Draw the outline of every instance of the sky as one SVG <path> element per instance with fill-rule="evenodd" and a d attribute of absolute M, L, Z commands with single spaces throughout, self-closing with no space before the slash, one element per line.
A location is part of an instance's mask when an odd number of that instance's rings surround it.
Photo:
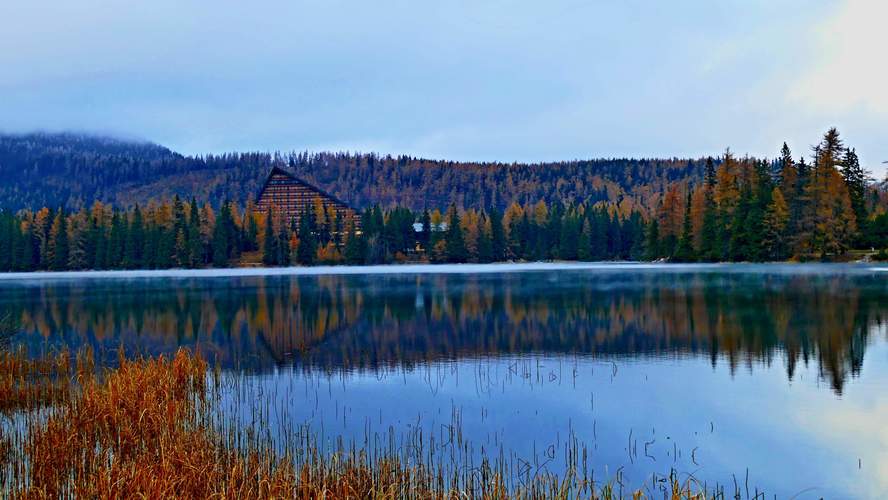
<path fill-rule="evenodd" d="M 186 154 L 254 150 L 346 150 L 464 160 L 533 161 L 609 157 L 697 157 L 720 154 L 727 147 L 740 154 L 774 157 L 785 140 L 796 155 L 807 155 L 826 129 L 835 125 L 876 177 L 884 178 L 888 149 L 888 6 L 884 0 L 556 1 L 350 1 L 326 0 L 190 1 L 44 0 L 0 2 L 0 132 L 80 131 L 151 140 Z"/>

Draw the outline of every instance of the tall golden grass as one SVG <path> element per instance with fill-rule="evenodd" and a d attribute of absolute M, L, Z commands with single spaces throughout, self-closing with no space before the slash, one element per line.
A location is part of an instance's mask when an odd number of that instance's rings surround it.
<path fill-rule="evenodd" d="M 509 488 L 495 467 L 482 467 L 470 481 L 448 481 L 439 468 L 403 463 L 390 455 L 370 460 L 366 452 L 324 454 L 315 449 L 303 451 L 312 457 L 297 466 L 294 460 L 271 451 L 273 447 L 257 439 L 236 445 L 234 439 L 219 432 L 214 419 L 213 390 L 218 387 L 218 372 L 208 371 L 205 360 L 182 349 L 170 359 L 163 357 L 131 361 L 119 356 L 118 366 L 97 376 L 91 352 L 82 352 L 73 360 L 67 352 L 30 361 L 22 350 L 0 355 L 3 380 L 0 389 L 0 409 L 6 416 L 17 415 L 23 424 L 11 426 L 12 436 L 0 435 L 0 469 L 4 496 L 26 498 L 185 498 L 256 499 L 285 498 L 367 498 L 382 499 L 411 498 L 560 499 L 575 498 L 614 499 L 624 496 L 609 483 L 599 487 L 567 474 L 565 478 L 541 477 L 520 488 Z M 692 483 L 673 481 L 657 493 L 675 500 L 705 499 L 709 497 Z M 634 499 L 647 497 L 638 490 L 627 495 Z M 460 490 L 452 484 L 467 485 Z"/>

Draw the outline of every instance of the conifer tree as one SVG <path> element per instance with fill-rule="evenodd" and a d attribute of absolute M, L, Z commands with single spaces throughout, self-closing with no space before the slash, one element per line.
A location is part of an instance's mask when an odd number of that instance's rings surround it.
<path fill-rule="evenodd" d="M 486 214 L 482 214 L 479 223 L 479 228 L 477 242 L 477 261 L 483 263 L 488 263 L 493 261 L 493 247 L 491 231 L 492 230 L 490 222 Z"/>
<path fill-rule="evenodd" d="M 196 199 L 192 198 L 189 209 L 189 215 L 187 227 L 187 234 L 188 267 L 195 268 L 202 266 L 204 263 L 204 252 L 202 240 L 201 240 L 199 207 L 197 203 Z"/>
<path fill-rule="evenodd" d="M 767 208 L 764 221 L 764 236 L 763 241 L 765 254 L 764 257 L 768 260 L 776 261 L 788 258 L 787 251 L 786 236 L 785 232 L 789 221 L 789 208 L 782 194 L 782 191 L 779 186 L 774 186 L 771 196 L 771 200 Z"/>
<path fill-rule="evenodd" d="M 314 263 L 317 253 L 317 241 L 315 232 L 314 215 L 313 211 L 308 211 L 301 214 L 298 225 L 298 232 L 299 244 L 297 254 L 297 260 L 300 265 L 310 265 Z"/>
<path fill-rule="evenodd" d="M 145 244 L 144 240 L 145 236 L 143 218 L 141 210 L 138 205 L 135 206 L 128 236 L 124 243 L 125 247 L 124 254 L 124 262 L 123 267 L 130 269 L 137 269 L 143 267 L 142 258 Z"/>
<path fill-rule="evenodd" d="M 866 225 L 869 219 L 866 204 L 866 194 L 869 175 L 860 165 L 858 157 L 855 149 L 847 149 L 841 164 L 841 173 L 847 188 L 852 209 L 854 213 L 858 231 L 855 237 L 855 242 L 860 242 L 862 234 L 866 232 Z"/>
<path fill-rule="evenodd" d="M 591 244 L 591 226 L 589 218 L 585 217 L 583 220 L 582 230 L 579 236 L 579 239 L 577 247 L 577 258 L 581 261 L 591 261 L 593 260 Z"/>
<path fill-rule="evenodd" d="M 230 244 L 232 220 L 229 203 L 223 203 L 213 231 L 212 245 L 213 257 L 213 266 L 219 268 L 226 267 L 229 265 L 230 251 Z"/>
<path fill-rule="evenodd" d="M 490 211 L 491 252 L 492 256 L 492 260 L 497 262 L 505 260 L 507 255 L 507 243 L 503 223 L 503 218 L 501 213 L 494 207 Z"/>
<path fill-rule="evenodd" d="M 277 255 L 278 251 L 277 247 L 278 239 L 274 229 L 272 208 L 269 206 L 265 219 L 264 247 L 263 250 L 263 264 L 270 266 L 274 266 L 279 264 Z"/>
<path fill-rule="evenodd" d="M 448 262 L 461 263 L 467 261 L 468 255 L 461 226 L 461 221 L 455 205 L 453 203 L 448 211 L 448 226 L 445 237 L 445 241 L 446 253 Z"/>
<path fill-rule="evenodd" d="M 68 264 L 69 250 L 69 246 L 67 218 L 63 210 L 60 209 L 57 213 L 51 229 L 51 238 L 50 240 L 52 260 L 52 270 L 65 270 Z"/>
<path fill-rule="evenodd" d="M 363 245 L 363 240 L 362 236 L 358 235 L 353 221 L 348 221 L 346 228 L 346 237 L 344 247 L 344 258 L 347 264 L 363 264 L 366 260 L 365 249 Z"/>
<path fill-rule="evenodd" d="M 785 141 L 781 149 L 779 164 L 780 169 L 777 181 L 782 193 L 788 193 L 789 197 L 783 196 L 788 205 L 792 203 L 793 196 L 796 192 L 799 174 L 793 159 L 791 151 Z"/>
<path fill-rule="evenodd" d="M 647 260 L 656 260 L 661 257 L 659 231 L 659 224 L 656 218 L 653 218 L 648 227 L 646 243 L 646 256 Z"/>
<path fill-rule="evenodd" d="M 418 236 L 418 240 L 423 249 L 428 250 L 431 238 L 432 227 L 431 224 L 431 217 L 428 209 L 424 210 L 420 219 L 421 232 Z"/>
<path fill-rule="evenodd" d="M 682 226 L 682 231 L 676 251 L 672 259 L 679 262 L 691 262 L 695 260 L 692 240 L 693 238 L 691 220 L 691 193 L 689 189 L 684 218 Z"/>

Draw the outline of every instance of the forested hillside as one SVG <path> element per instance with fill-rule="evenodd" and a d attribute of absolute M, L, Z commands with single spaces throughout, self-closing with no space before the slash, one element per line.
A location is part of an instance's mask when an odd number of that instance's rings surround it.
<path fill-rule="evenodd" d="M 414 209 L 445 208 L 453 204 L 460 208 L 505 208 L 513 203 L 560 202 L 566 205 L 610 201 L 625 216 L 636 210 L 646 214 L 656 207 L 669 184 L 702 178 L 705 161 L 677 159 L 629 159 L 585 160 L 532 164 L 472 163 L 347 153 L 290 153 L 286 154 L 248 153 L 187 157 L 153 144 L 68 134 L 0 135 L 0 207 L 15 210 L 23 208 L 60 207 L 75 211 L 97 200 L 123 208 L 177 195 L 218 206 L 226 199 L 244 204 L 250 196 L 255 196 L 272 164 L 277 164 L 362 209 L 377 203 L 386 208 L 400 206 Z"/>

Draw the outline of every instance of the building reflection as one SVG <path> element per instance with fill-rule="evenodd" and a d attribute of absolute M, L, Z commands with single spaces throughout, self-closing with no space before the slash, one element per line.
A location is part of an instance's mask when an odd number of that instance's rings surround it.
<path fill-rule="evenodd" d="M 780 361 L 791 379 L 799 363 L 816 363 L 823 378 L 839 394 L 849 378 L 859 374 L 870 334 L 885 321 L 888 293 L 877 277 L 846 275 L 798 275 L 618 273 L 591 274 L 562 272 L 467 276 L 463 275 L 379 275 L 160 280 L 56 283 L 37 287 L 5 285 L 0 289 L 0 305 L 19 333 L 13 338 L 33 351 L 87 345 L 106 353 L 122 345 L 130 352 L 160 354 L 184 346 L 197 347 L 224 367 L 260 371 L 282 366 L 327 370 L 369 370 L 449 359 L 528 354 L 613 356 L 618 357 L 708 356 L 715 366 L 723 358 L 730 370 Z"/>

